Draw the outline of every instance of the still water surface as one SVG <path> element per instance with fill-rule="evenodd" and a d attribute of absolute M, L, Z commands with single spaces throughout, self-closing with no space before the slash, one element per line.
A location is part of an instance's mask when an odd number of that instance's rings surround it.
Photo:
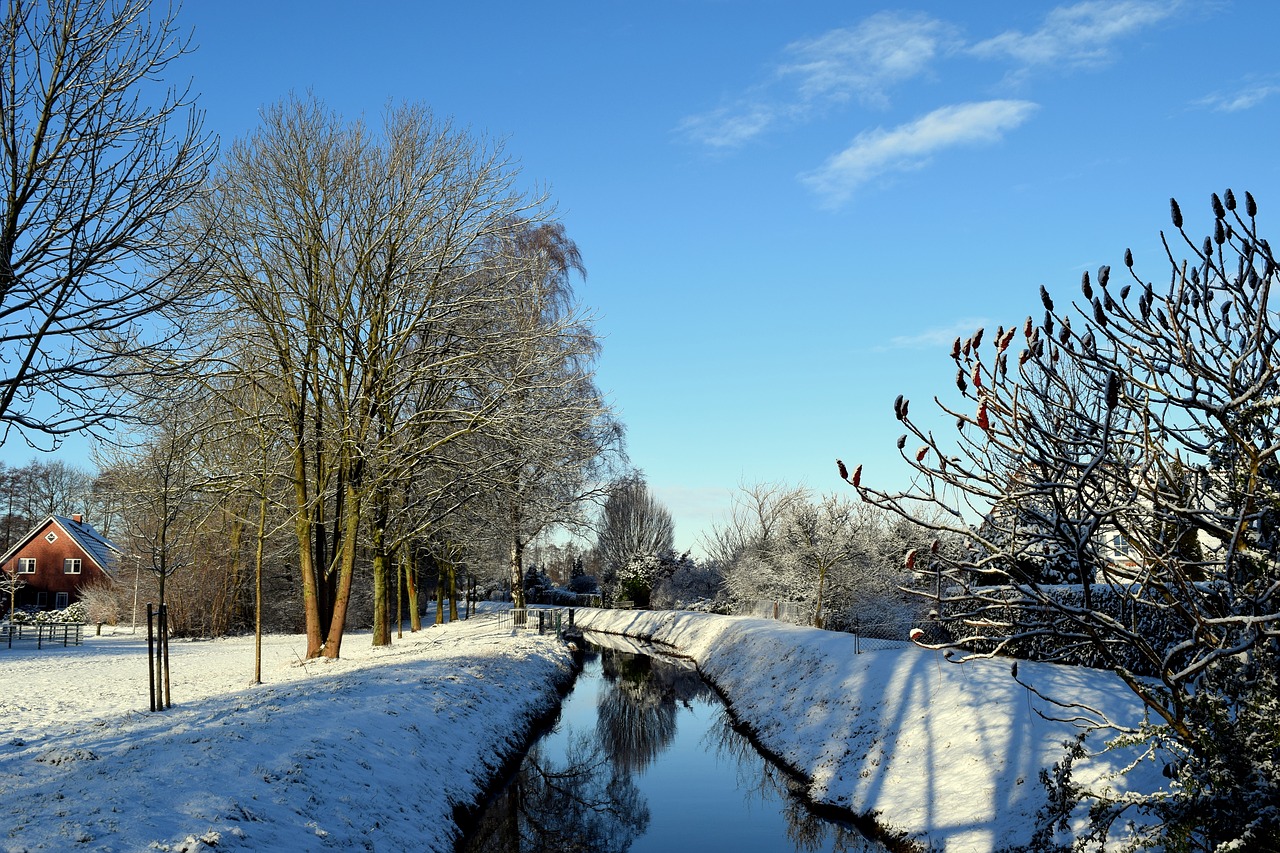
<path fill-rule="evenodd" d="M 844 853 L 885 850 L 849 825 L 816 817 L 793 790 L 793 780 L 757 752 L 748 739 L 734 729 L 725 705 L 689 663 L 665 657 L 620 638 L 591 635 L 584 668 L 564 702 L 557 724 L 534 744 L 510 783 L 489 804 L 471 835 L 457 848 L 460 853 L 543 853 L 547 851 L 592 851 L 598 853 L 697 851 Z"/>

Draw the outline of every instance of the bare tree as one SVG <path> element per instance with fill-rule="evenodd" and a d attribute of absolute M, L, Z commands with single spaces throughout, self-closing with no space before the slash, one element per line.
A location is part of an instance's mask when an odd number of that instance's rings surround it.
<path fill-rule="evenodd" d="M 312 98 L 290 100 L 265 111 L 263 128 L 234 147 L 212 190 L 191 209 L 190 221 L 209 256 L 208 287 L 217 288 L 236 309 L 226 327 L 267 354 L 282 385 L 278 398 L 289 452 L 309 656 L 338 656 L 362 537 L 368 534 L 374 565 L 375 642 L 387 642 L 390 556 L 404 536 L 390 530 L 404 480 L 415 466 L 452 443 L 513 418 L 511 389 L 528 374 L 528 366 L 513 375 L 498 369 L 505 353 L 522 351 L 528 334 L 546 334 L 511 324 L 511 284 L 521 272 L 491 250 L 541 215 L 541 198 L 526 198 L 513 189 L 514 170 L 498 149 L 440 122 L 422 106 L 389 109 L 378 140 L 360 122 L 344 123 Z"/>
<path fill-rule="evenodd" d="M 671 514 L 650 492 L 642 476 L 637 471 L 612 483 L 602 510 L 597 532 L 596 548 L 607 573 L 616 572 L 627 565 L 633 557 L 670 553 L 674 546 L 674 524 Z"/>
<path fill-rule="evenodd" d="M 147 0 L 12 0 L 0 26 L 0 260 L 0 444 L 15 430 L 28 441 L 54 447 L 65 434 L 110 423 L 127 412 L 128 402 L 111 384 L 136 370 L 138 353 L 171 345 L 172 333 L 157 311 L 185 298 L 186 277 L 163 236 L 174 211 L 198 192 L 214 153 L 185 89 L 157 90 L 157 82 L 188 49 L 174 18 L 176 10 L 152 19 Z"/>
<path fill-rule="evenodd" d="M 1042 287 L 1044 318 L 955 341 L 952 351 L 960 402 L 939 404 L 958 429 L 948 441 L 912 417 L 908 400 L 899 397 L 893 410 L 907 433 L 897 444 L 917 484 L 906 491 L 886 492 L 863 484 L 861 466 L 840 472 L 866 500 L 906 516 L 933 509 L 931 526 L 969 542 L 963 551 L 929 548 L 907 554 L 909 565 L 934 569 L 946 582 L 939 598 L 958 634 L 956 643 L 978 654 L 1013 653 L 1111 668 L 1144 704 L 1155 723 L 1126 733 L 1149 742 L 1178 782 L 1178 796 L 1100 801 L 1092 811 L 1095 835 L 1102 838 L 1132 808 L 1155 817 L 1154 830 L 1198 850 L 1270 840 L 1280 827 L 1274 715 L 1280 633 L 1280 463 L 1280 361 L 1280 321 L 1270 297 L 1279 270 L 1270 246 L 1257 232 L 1255 201 L 1246 195 L 1243 215 L 1231 193 L 1212 197 L 1212 232 L 1200 242 L 1186 233 L 1180 207 L 1172 201 L 1173 234 L 1163 235 L 1169 280 L 1160 287 L 1139 277 L 1130 250 L 1123 255 L 1130 279 L 1117 285 L 1106 266 L 1081 280 L 1081 300 L 1062 310 Z"/>

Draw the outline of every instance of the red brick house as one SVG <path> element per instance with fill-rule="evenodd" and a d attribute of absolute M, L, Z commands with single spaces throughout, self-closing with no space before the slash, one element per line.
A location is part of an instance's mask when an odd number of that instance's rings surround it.
<path fill-rule="evenodd" d="M 122 552 L 77 514 L 69 517 L 54 515 L 37 525 L 0 558 L 0 570 L 24 580 L 27 585 L 17 592 L 16 606 L 61 609 L 78 600 L 81 588 L 97 583 L 113 581 L 112 573 Z M 6 594 L 0 604 L 0 610 L 7 612 L 9 602 Z"/>

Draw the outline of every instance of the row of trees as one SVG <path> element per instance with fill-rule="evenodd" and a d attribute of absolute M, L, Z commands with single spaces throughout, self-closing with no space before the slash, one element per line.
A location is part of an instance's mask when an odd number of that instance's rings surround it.
<path fill-rule="evenodd" d="M 704 560 L 674 553 L 672 516 L 652 494 L 642 477 L 635 473 L 612 483 L 601 512 L 595 546 L 587 561 L 600 574 L 602 591 L 610 598 L 631 600 L 641 606 L 666 607 L 694 606 L 741 613 L 779 605 L 792 618 L 820 627 L 869 629 L 874 625 L 904 637 L 908 622 L 923 610 L 921 600 L 904 592 L 908 589 L 935 591 L 937 578 L 904 568 L 901 555 L 912 549 L 928 545 L 931 536 L 923 526 L 869 505 L 831 496 L 816 496 L 806 489 L 769 483 L 741 488 L 729 517 L 704 536 Z"/>
<path fill-rule="evenodd" d="M 1280 736 L 1276 685 L 1280 655 L 1280 357 L 1280 318 L 1270 300 L 1280 270 L 1271 246 L 1258 230 L 1256 201 L 1246 193 L 1242 206 L 1230 191 L 1210 199 L 1213 215 L 1207 237 L 1193 238 L 1176 201 L 1171 204 L 1173 231 L 1163 236 L 1167 274 L 1163 283 L 1144 280 L 1130 250 L 1119 282 L 1105 266 L 1080 281 L 1080 298 L 1062 306 L 1042 287 L 1043 316 L 956 341 L 951 354 L 958 396 L 937 403 L 956 428 L 949 435 L 918 419 L 901 396 L 893 409 L 905 432 L 897 445 L 916 486 L 903 492 L 880 489 L 864 483 L 861 466 L 840 472 L 869 504 L 928 524 L 939 536 L 964 541 L 966 548 L 923 549 L 917 558 L 944 577 L 943 603 L 960 645 L 992 655 L 1033 643 L 1050 659 L 1069 659 L 1083 653 L 1117 673 L 1148 710 L 1149 722 L 1133 729 L 1105 720 L 1165 758 L 1173 796 L 1096 798 L 1091 813 L 1095 843 L 1140 811 L 1138 843 L 1164 843 L 1169 850 L 1261 849 L 1280 835 Z M 1071 784 L 1068 764 L 1055 778 L 1060 819 L 1087 793 Z M 1135 556 L 1130 562 L 1114 559 L 1117 539 Z M 1079 595 L 1061 596 L 1056 582 L 1072 583 Z M 1160 630 L 1153 630 L 1143 613 L 1159 613 Z"/>
<path fill-rule="evenodd" d="M 527 193 L 501 145 L 450 125 L 419 105 L 390 106 L 377 126 L 341 118 L 313 97 L 291 97 L 262 111 L 262 126 L 218 155 L 187 92 L 161 83 L 188 48 L 172 14 L 151 16 L 147 0 L 14 2 L 1 25 L 0 167 L 7 199 L 0 215 L 0 428 L 51 450 L 69 433 L 90 430 L 111 438 L 101 453 L 99 487 L 114 500 L 94 517 L 156 580 L 162 601 L 180 579 L 200 578 L 195 606 L 212 628 L 243 622 L 248 576 L 259 596 L 289 589 L 312 655 L 338 656 L 353 607 L 369 608 L 376 644 L 388 643 L 402 588 L 414 614 L 418 574 L 433 570 L 447 589 L 461 572 L 500 553 L 518 599 L 526 544 L 552 526 L 581 523 L 586 501 L 621 456 L 622 431 L 593 382 L 598 342 L 571 286 L 584 264 L 545 193 Z"/>

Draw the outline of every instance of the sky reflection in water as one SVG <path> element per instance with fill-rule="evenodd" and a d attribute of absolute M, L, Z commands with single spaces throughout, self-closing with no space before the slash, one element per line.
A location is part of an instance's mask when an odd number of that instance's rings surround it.
<path fill-rule="evenodd" d="M 602 646 L 588 651 L 585 668 L 564 703 L 558 724 L 533 746 L 510 785 L 488 806 L 460 853 L 539 853 L 589 850 L 598 853 L 643 853 L 678 850 L 753 852 L 853 853 L 884 850 L 851 827 L 814 816 L 789 789 L 792 780 L 758 754 L 747 738 L 734 730 L 722 702 L 688 663 L 637 653 L 627 641 L 591 635 Z"/>

